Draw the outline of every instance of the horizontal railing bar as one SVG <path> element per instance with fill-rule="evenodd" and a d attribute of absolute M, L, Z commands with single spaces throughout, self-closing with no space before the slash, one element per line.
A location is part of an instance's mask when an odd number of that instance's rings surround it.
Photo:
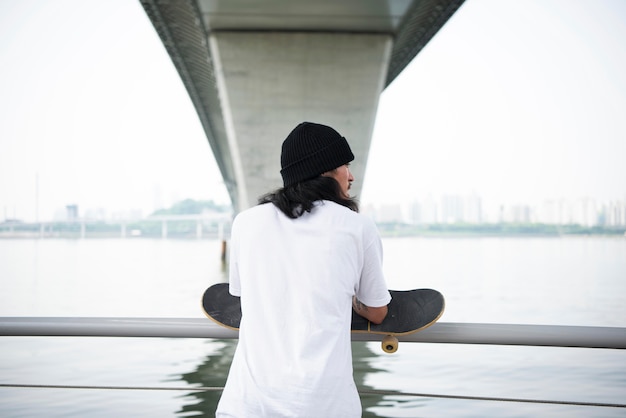
<path fill-rule="evenodd" d="M 408 335 L 406 341 L 414 341 L 434 343 L 463 344 L 507 345 L 565 347 L 620 349 L 626 349 L 626 328 L 614 327 L 540 325 L 516 324 L 453 323 L 438 323 L 417 334 Z M 405 341 L 405 337 L 399 337 L 399 341 Z"/>
<path fill-rule="evenodd" d="M 117 317 L 0 317 L 0 336 L 62 336 L 111 337 L 150 337 L 173 338 L 208 338 L 229 339 L 238 338 L 238 332 L 219 326 L 208 319 L 198 318 L 145 318 Z"/>
<path fill-rule="evenodd" d="M 0 336 L 128 337 L 197 338 L 233 339 L 238 337 L 238 332 L 220 326 L 207 319 L 201 318 L 123 318 L 87 317 L 0 317 Z M 440 322 L 425 330 L 416 333 L 398 337 L 399 341 L 430 343 L 465 344 L 506 345 L 626 349 L 626 328 L 609 327 L 505 324 L 464 323 L 454 323 Z M 362 333 L 352 333 L 352 341 L 381 341 L 382 335 Z"/>

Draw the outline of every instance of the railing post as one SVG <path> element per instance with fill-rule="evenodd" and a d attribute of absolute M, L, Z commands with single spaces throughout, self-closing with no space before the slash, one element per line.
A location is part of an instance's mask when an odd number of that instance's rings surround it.
<path fill-rule="evenodd" d="M 197 220 L 196 229 L 196 237 L 197 239 L 201 239 L 202 237 L 202 222 L 201 220 Z"/>

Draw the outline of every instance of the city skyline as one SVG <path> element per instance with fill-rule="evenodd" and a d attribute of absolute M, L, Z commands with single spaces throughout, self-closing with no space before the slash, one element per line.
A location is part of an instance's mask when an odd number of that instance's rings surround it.
<path fill-rule="evenodd" d="M 576 224 L 584 226 L 626 226 L 626 197 L 603 200 L 597 200 L 589 197 L 571 198 L 549 198 L 537 203 L 517 201 L 512 204 L 487 202 L 479 193 L 474 192 L 467 194 L 442 193 L 437 195 L 431 194 L 416 197 L 404 203 L 390 202 L 369 202 L 360 205 L 360 211 L 380 223 L 432 224 L 482 224 L 505 223 L 540 224 Z M 71 220 L 108 221 L 123 219 L 145 219 L 153 214 L 130 208 L 119 210 L 110 210 L 105 207 L 92 208 L 73 203 L 58 209 L 52 218 L 35 220 L 37 222 L 61 222 Z M 183 199 L 156 209 L 155 212 L 170 209 L 188 199 Z M 5 217 L 0 221 L 23 222 L 24 220 L 8 216 L 5 211 Z M 229 204 L 214 203 L 223 210 L 233 211 Z"/>
<path fill-rule="evenodd" d="M 516 201 L 536 204 L 549 197 L 573 199 L 586 196 L 597 200 L 622 199 L 626 194 L 626 124 L 621 115 L 626 107 L 626 3 L 612 0 L 591 3 L 578 0 L 468 0 L 381 96 L 369 155 L 367 168 L 363 181 L 362 204 L 405 203 L 423 195 L 480 193 L 485 201 L 513 205 Z M 81 210 L 103 208 L 113 211 L 137 210 L 147 214 L 184 197 L 228 203 L 228 196 L 201 125 L 178 74 L 139 2 L 113 0 L 105 4 L 72 0 L 42 0 L 38 2 L 6 1 L 0 4 L 0 135 L 0 216 L 27 220 L 48 219 L 69 204 L 78 204 Z"/>
<path fill-rule="evenodd" d="M 583 226 L 626 226 L 626 198 L 597 201 L 590 197 L 574 198 L 550 198 L 536 204 L 521 202 L 510 204 L 488 204 L 481 195 L 474 193 L 464 195 L 444 194 L 438 196 L 428 195 L 403 204 L 394 203 L 370 204 L 362 210 L 379 223 L 398 222 L 412 224 L 483 224 L 506 223 L 571 225 L 575 224 Z"/>

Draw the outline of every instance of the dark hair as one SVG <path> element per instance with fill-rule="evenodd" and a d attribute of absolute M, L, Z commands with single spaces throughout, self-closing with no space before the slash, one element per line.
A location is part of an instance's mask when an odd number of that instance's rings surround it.
<path fill-rule="evenodd" d="M 315 201 L 324 200 L 329 200 L 346 207 L 358 213 L 358 202 L 353 198 L 346 198 L 342 197 L 342 192 L 339 184 L 333 177 L 319 176 L 312 179 L 303 181 L 278 189 L 259 198 L 258 204 L 272 203 L 289 218 L 295 219 L 312 210 Z"/>

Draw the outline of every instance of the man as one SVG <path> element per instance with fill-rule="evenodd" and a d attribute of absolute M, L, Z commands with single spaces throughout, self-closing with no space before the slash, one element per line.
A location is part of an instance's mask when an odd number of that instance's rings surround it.
<path fill-rule="evenodd" d="M 217 408 L 217 417 L 361 417 L 360 399 L 353 379 L 350 330 L 352 310 L 379 324 L 386 315 L 390 297 L 382 271 L 382 246 L 375 224 L 368 218 L 358 213 L 358 205 L 349 195 L 350 184 L 354 179 L 348 167 L 354 156 L 345 138 L 332 128 L 321 124 L 305 122 L 298 125 L 282 143 L 281 170 L 284 187 L 262 197 L 259 205 L 238 214 L 232 225 L 230 253 L 230 293 L 241 297 L 242 315 L 238 343 L 224 391 Z"/>

